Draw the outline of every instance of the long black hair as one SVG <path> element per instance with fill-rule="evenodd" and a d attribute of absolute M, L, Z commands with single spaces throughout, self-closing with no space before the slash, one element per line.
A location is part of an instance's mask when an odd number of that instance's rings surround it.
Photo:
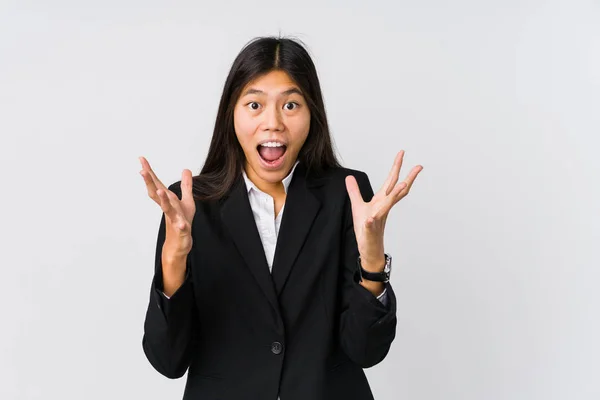
<path fill-rule="evenodd" d="M 204 200 L 218 200 L 226 194 L 241 174 L 245 161 L 243 150 L 237 139 L 234 128 L 234 108 L 244 87 L 251 81 L 273 70 L 284 70 L 300 88 L 308 105 L 311 116 L 309 134 L 298 155 L 298 160 L 305 165 L 308 171 L 321 172 L 329 168 L 340 167 L 333 148 L 320 85 L 314 64 L 308 52 L 299 40 L 294 39 L 268 36 L 254 38 L 244 46 L 234 61 L 226 80 L 220 101 L 209 150 L 205 162 L 199 175 L 193 178 L 193 191 L 195 199 Z"/>

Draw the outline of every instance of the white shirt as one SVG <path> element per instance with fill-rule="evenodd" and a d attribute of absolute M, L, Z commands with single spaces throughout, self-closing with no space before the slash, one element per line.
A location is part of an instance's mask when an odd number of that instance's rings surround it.
<path fill-rule="evenodd" d="M 285 206 L 285 202 L 276 217 L 275 215 L 275 206 L 273 197 L 261 191 L 248 177 L 243 169 L 243 176 L 246 186 L 249 200 L 258 231 L 262 242 L 269 269 L 272 273 L 272 267 L 277 239 Z M 295 170 L 299 162 L 297 161 L 288 175 L 282 181 L 286 195 Z"/>

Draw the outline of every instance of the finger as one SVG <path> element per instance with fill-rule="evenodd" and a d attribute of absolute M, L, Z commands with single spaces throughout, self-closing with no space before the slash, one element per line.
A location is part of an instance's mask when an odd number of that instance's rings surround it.
<path fill-rule="evenodd" d="M 419 165 L 416 165 L 411 171 L 407 177 L 404 181 L 406 184 L 405 188 L 401 190 L 397 193 L 394 195 L 398 198 L 396 198 L 395 202 L 399 201 L 402 198 L 406 196 L 409 192 L 415 180 L 419 173 L 423 170 L 423 166 Z"/>
<path fill-rule="evenodd" d="M 380 206 L 376 211 L 372 217 L 376 220 L 385 220 L 389 212 L 395 203 L 399 200 L 399 196 L 402 191 L 406 189 L 407 185 L 405 181 L 402 181 L 395 186 L 388 197 L 387 196 Z"/>
<path fill-rule="evenodd" d="M 176 210 L 171 202 L 167 193 L 161 189 L 156 190 L 156 196 L 158 197 L 160 206 L 163 212 L 172 222 L 176 220 L 177 216 Z"/>
<path fill-rule="evenodd" d="M 385 219 L 393 206 L 400 200 L 407 195 L 418 174 L 424 168 L 420 165 L 413 168 L 405 180 L 399 183 L 395 186 L 381 206 L 374 215 L 373 218 L 378 219 Z"/>
<path fill-rule="evenodd" d="M 159 204 L 160 204 L 160 200 L 156 194 L 157 189 L 150 175 L 146 170 L 141 170 L 140 174 L 143 178 L 146 186 L 149 197 Z"/>
<path fill-rule="evenodd" d="M 405 180 L 397 184 L 392 190 L 381 205 L 371 217 L 374 221 L 379 220 L 383 220 L 384 222 L 392 207 L 400 200 L 408 194 L 418 174 L 423 170 L 423 166 L 417 164 L 411 171 Z"/>
<path fill-rule="evenodd" d="M 168 198 L 163 191 L 159 189 L 160 195 L 161 208 L 162 208 L 167 220 L 173 226 L 181 231 L 185 231 L 187 225 L 184 218 L 182 218 L 180 213 L 177 212 L 175 207 L 170 202 Z"/>
<path fill-rule="evenodd" d="M 185 169 L 182 173 L 181 187 L 182 191 L 182 202 L 187 203 L 191 201 L 193 202 L 192 187 L 193 187 L 192 182 L 193 180 L 191 171 L 189 169 Z"/>
<path fill-rule="evenodd" d="M 167 188 L 158 178 L 150 166 L 149 162 L 147 161 L 145 157 L 141 156 L 139 159 L 142 165 L 143 170 L 147 172 L 150 176 L 150 177 L 153 181 L 156 188 L 157 189 L 162 189 L 167 190 Z"/>
<path fill-rule="evenodd" d="M 345 180 L 347 190 L 352 206 L 355 206 L 364 203 L 362 196 L 355 177 L 351 175 L 348 175 Z"/>
<path fill-rule="evenodd" d="M 173 193 L 169 194 L 170 190 L 166 192 L 161 189 L 157 190 L 157 195 L 159 198 L 161 208 L 165 214 L 168 220 L 172 225 L 180 230 L 185 232 L 187 225 L 185 220 L 182 216 L 181 210 L 179 206 L 177 196 Z"/>
<path fill-rule="evenodd" d="M 147 160 L 142 156 L 138 158 L 142 166 L 142 171 L 141 169 L 140 174 L 143 178 L 145 182 L 147 189 L 149 197 L 151 197 L 156 202 L 160 204 L 160 200 L 156 195 L 157 186 L 150 172 L 151 168 Z"/>
<path fill-rule="evenodd" d="M 387 197 L 392 189 L 396 184 L 398 180 L 403 160 L 404 150 L 401 150 L 396 156 L 391 170 L 388 176 L 381 189 L 385 194 Z"/>

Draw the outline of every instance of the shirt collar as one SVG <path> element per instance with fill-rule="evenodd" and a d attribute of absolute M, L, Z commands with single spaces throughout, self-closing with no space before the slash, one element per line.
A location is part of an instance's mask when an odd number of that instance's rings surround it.
<path fill-rule="evenodd" d="M 292 179 L 294 171 L 299 163 L 299 160 L 297 160 L 290 172 L 282 181 L 286 193 L 287 195 L 287 191 Z M 247 192 L 250 192 L 251 189 L 261 192 L 258 188 L 248 177 L 246 173 L 244 168 L 242 168 L 243 177 L 246 185 Z"/>

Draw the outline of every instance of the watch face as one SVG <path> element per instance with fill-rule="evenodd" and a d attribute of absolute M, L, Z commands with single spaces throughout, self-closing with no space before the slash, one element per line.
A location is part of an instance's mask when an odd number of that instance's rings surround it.
<path fill-rule="evenodd" d="M 386 254 L 386 261 L 384 269 L 384 272 L 389 275 L 391 272 L 391 264 L 392 260 L 391 256 L 390 256 Z"/>

